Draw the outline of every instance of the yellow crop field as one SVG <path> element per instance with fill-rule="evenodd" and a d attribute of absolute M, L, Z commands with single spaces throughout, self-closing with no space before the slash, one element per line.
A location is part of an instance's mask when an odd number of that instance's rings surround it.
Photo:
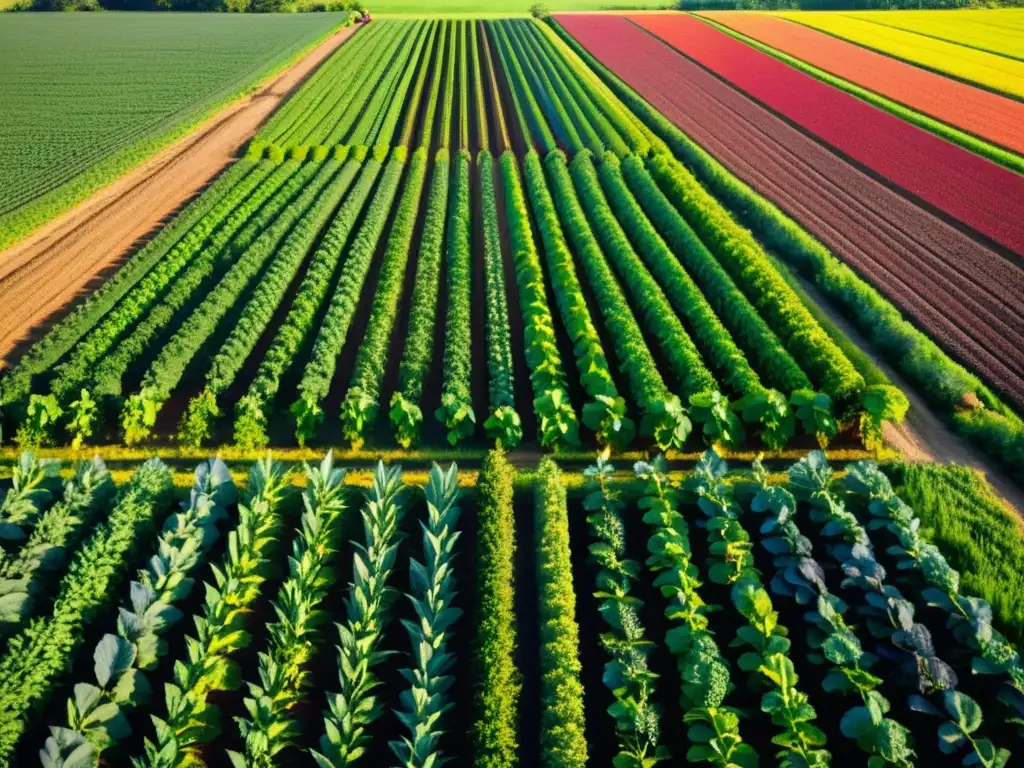
<path fill-rule="evenodd" d="M 874 23 L 948 41 L 1014 58 L 1024 60 L 1024 9 L 1007 9 L 1001 12 L 982 9 L 964 9 L 947 11 L 868 11 L 843 14 Z"/>
<path fill-rule="evenodd" d="M 1014 59 L 867 21 L 850 15 L 827 12 L 784 12 L 777 15 L 895 57 L 993 89 L 1024 98 L 1024 62 Z"/>

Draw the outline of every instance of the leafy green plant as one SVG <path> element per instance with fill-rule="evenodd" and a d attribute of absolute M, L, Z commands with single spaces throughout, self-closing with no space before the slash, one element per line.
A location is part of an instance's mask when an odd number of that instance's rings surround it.
<path fill-rule="evenodd" d="M 409 637 L 415 667 L 403 669 L 402 674 L 411 686 L 398 697 L 402 706 L 399 718 L 411 734 L 388 743 L 401 764 L 409 766 L 429 766 L 444 763 L 444 757 L 439 748 L 442 720 L 453 705 L 446 693 L 454 681 L 450 671 L 455 662 L 455 655 L 447 649 L 452 627 L 463 612 L 453 605 L 456 596 L 454 572 L 455 548 L 459 538 L 458 523 L 461 510 L 457 505 L 459 495 L 457 466 L 453 463 L 445 473 L 436 463 L 431 468 L 426 487 L 427 519 L 423 526 L 423 560 L 410 560 L 410 593 L 406 594 L 412 603 L 418 622 L 403 621 Z"/>
<path fill-rule="evenodd" d="M 328 709 L 324 717 L 325 731 L 319 741 L 319 750 L 310 750 L 320 768 L 338 768 L 354 762 L 364 755 L 370 735 L 366 729 L 385 712 L 385 703 L 373 692 L 381 683 L 373 669 L 392 654 L 379 648 L 390 618 L 389 608 L 394 599 L 394 588 L 387 585 L 394 568 L 401 536 L 399 526 L 405 512 L 406 494 L 400 467 L 385 468 L 383 463 L 378 463 L 362 510 L 364 542 L 355 544 L 356 551 L 353 557 L 353 581 L 345 603 L 346 623 L 336 625 L 339 633 L 338 660 L 340 692 L 327 694 Z"/>
<path fill-rule="evenodd" d="M 246 630 L 248 610 L 261 593 L 261 588 L 271 571 L 268 555 L 276 544 L 281 525 L 281 505 L 289 484 L 281 467 L 268 457 L 251 468 L 244 501 L 238 504 L 238 525 L 228 534 L 226 552 L 222 561 L 213 571 L 214 582 L 205 584 L 205 597 L 201 614 L 193 617 L 196 630 L 186 638 L 184 653 L 176 654 L 171 681 L 164 687 L 164 715 L 150 714 L 154 729 L 153 738 L 145 738 L 143 755 L 132 758 L 133 767 L 172 768 L 196 760 L 202 753 L 202 745 L 212 741 L 220 731 L 219 707 L 209 699 L 211 693 L 238 689 L 241 684 L 241 671 L 231 656 L 250 644 L 252 635 Z"/>
<path fill-rule="evenodd" d="M 309 662 L 315 651 L 318 629 L 328 616 L 322 604 L 335 578 L 331 565 L 340 535 L 340 522 L 346 508 L 343 492 L 344 470 L 334 467 L 332 452 L 328 452 L 319 467 L 306 467 L 307 484 L 303 496 L 303 510 L 299 536 L 293 541 L 288 577 L 281 586 L 273 605 L 277 620 L 267 626 L 269 639 L 267 651 L 259 653 L 259 683 L 247 683 L 249 696 L 243 701 L 247 716 L 235 718 L 244 746 L 244 752 L 228 751 L 230 762 L 236 766 L 273 766 L 277 755 L 292 744 L 299 731 L 299 723 L 290 711 L 301 701 L 308 683 Z"/>
<path fill-rule="evenodd" d="M 15 437 L 15 441 L 21 448 L 38 447 L 52 443 L 53 439 L 53 434 L 64 411 L 53 394 L 43 395 L 32 394 L 29 398 L 24 419 L 18 428 Z"/>
<path fill-rule="evenodd" d="M 934 716 L 943 720 L 938 730 L 938 742 L 940 751 L 944 754 L 954 755 L 968 746 L 967 754 L 962 761 L 963 766 L 983 766 L 983 768 L 1002 768 L 1009 763 L 1010 752 L 1004 748 L 997 748 L 989 739 L 976 737 L 982 723 L 982 711 L 978 703 L 965 694 L 954 691 L 945 691 L 942 698 L 942 709 L 936 707 L 920 696 L 912 697 L 911 707 L 917 711 Z"/>
<path fill-rule="evenodd" d="M 106 521 L 97 528 L 75 556 L 61 582 L 59 592 L 49 615 L 26 626 L 8 642 L 6 654 L 0 660 L 0 762 L 9 760 L 19 738 L 25 730 L 28 711 L 43 705 L 68 671 L 66 660 L 83 642 L 88 625 L 105 605 L 110 591 L 123 576 L 140 545 L 168 505 L 172 488 L 171 472 L 157 459 L 151 459 L 144 464 L 121 491 Z"/>
<path fill-rule="evenodd" d="M 182 511 L 169 517 L 162 528 L 154 554 L 130 585 L 128 598 L 119 611 L 116 633 L 105 633 L 93 652 L 95 681 L 75 684 L 73 696 L 67 701 L 67 726 L 53 726 L 41 754 L 46 754 L 54 765 L 67 765 L 74 758 L 82 761 L 87 743 L 90 761 L 96 761 L 107 748 L 130 733 L 127 713 L 147 702 L 151 695 L 151 686 L 144 672 L 154 670 L 169 649 L 162 635 L 184 616 L 174 604 L 187 598 L 193 586 L 189 573 L 204 563 L 206 554 L 218 535 L 217 524 L 227 517 L 226 507 L 235 501 L 235 488 L 227 467 L 220 459 L 202 463 L 196 470 L 189 501 L 182 505 Z"/>
<path fill-rule="evenodd" d="M 590 489 L 584 500 L 588 523 L 594 540 L 588 548 L 599 568 L 596 579 L 600 615 L 611 630 L 600 635 L 601 644 L 610 658 L 605 665 L 603 680 L 616 699 L 607 711 L 613 717 L 620 751 L 613 759 L 614 765 L 626 768 L 651 766 L 670 758 L 667 747 L 660 744 L 660 712 L 653 700 L 658 675 L 650 669 L 647 660 L 654 644 L 646 638 L 639 614 L 643 601 L 629 593 L 640 573 L 641 564 L 626 557 L 625 525 L 622 517 L 623 503 L 609 483 L 614 470 L 607 460 L 607 448 L 585 472 Z"/>
<path fill-rule="evenodd" d="M 665 616 L 672 623 L 664 640 L 676 662 L 682 682 L 681 698 L 688 737 L 692 744 L 686 756 L 688 762 L 706 762 L 719 768 L 755 768 L 759 763 L 758 755 L 750 745 L 744 743 L 740 734 L 740 712 L 724 704 L 734 687 L 728 662 L 722 655 L 709 625 L 709 616 L 718 606 L 706 604 L 700 594 L 701 584 L 697 567 L 693 562 L 687 522 L 678 510 L 677 492 L 667 474 L 664 459 L 659 456 L 652 463 L 639 462 L 633 467 L 637 477 L 645 481 L 644 494 L 638 504 L 644 512 L 644 521 L 653 532 L 647 543 L 649 554 L 646 564 L 657 576 L 654 583 L 666 600 Z"/>

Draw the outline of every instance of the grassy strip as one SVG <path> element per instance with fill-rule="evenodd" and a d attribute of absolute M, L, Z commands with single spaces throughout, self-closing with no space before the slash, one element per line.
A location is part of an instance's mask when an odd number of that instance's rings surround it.
<path fill-rule="evenodd" d="M 734 30 L 718 22 L 700 15 L 694 15 L 699 19 L 722 32 L 784 62 L 789 65 L 824 82 L 849 93 L 906 121 L 1005 167 L 1024 174 L 1024 158 L 1010 151 L 958 129 L 948 124 L 911 109 L 851 82 L 836 76 Z"/>
<path fill-rule="evenodd" d="M 1024 524 L 995 493 L 982 474 L 974 469 L 955 465 L 897 464 L 888 472 L 899 485 L 897 495 L 915 511 L 925 527 L 925 537 L 938 546 L 949 562 L 960 573 L 962 592 L 985 599 L 993 608 L 996 620 L 1003 632 L 1020 647 L 1024 642 Z"/>
<path fill-rule="evenodd" d="M 475 684 L 472 733 L 476 768 L 500 768 L 518 764 L 518 740 L 517 727 L 521 674 L 514 662 L 516 637 L 514 570 L 515 534 L 513 503 L 513 484 L 515 472 L 500 449 L 494 449 L 485 459 L 477 487 L 479 505 L 477 513 L 478 527 L 476 547 L 476 622 L 474 646 Z"/>

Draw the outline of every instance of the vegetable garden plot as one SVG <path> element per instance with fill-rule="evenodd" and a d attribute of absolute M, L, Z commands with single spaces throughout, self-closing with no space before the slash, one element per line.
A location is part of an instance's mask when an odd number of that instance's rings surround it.
<path fill-rule="evenodd" d="M 1024 104 L 928 71 L 833 37 L 804 26 L 766 15 L 722 12 L 703 14 L 717 22 L 815 66 L 987 140 L 1024 155 Z"/>
<path fill-rule="evenodd" d="M 687 192 L 673 164 L 647 167 L 631 150 L 646 152 L 656 141 L 616 99 L 534 23 L 507 22 L 472 25 L 446 21 L 381 23 L 312 78 L 266 130 L 286 145 L 256 141 L 233 173 L 231 192 L 202 203 L 184 238 L 130 269 L 133 282 L 72 324 L 83 344 L 61 341 L 4 380 L 4 399 L 21 426 L 21 443 L 121 439 L 130 444 L 167 439 L 194 447 L 230 434 L 239 447 L 267 445 L 292 432 L 297 443 L 341 438 L 356 446 L 394 438 L 407 446 L 416 440 L 426 413 L 446 429 L 448 442 L 494 440 L 512 448 L 523 436 L 546 449 L 628 443 L 637 431 L 664 449 L 696 442 L 768 446 L 876 435 L 882 418 L 900 417 L 898 391 L 871 387 L 775 272 L 760 246 Z M 545 146 L 564 145 L 577 155 L 550 179 L 510 151 L 470 157 L 466 146 L 492 136 L 506 146 L 509 132 Z M 360 145 L 302 145 L 307 118 L 313 132 L 330 123 Z M 357 67 L 351 51 L 390 50 L 385 66 Z M 370 94 L 349 84 L 335 92 L 329 86 L 346 71 L 373 84 Z M 423 352 L 444 335 L 441 366 L 425 366 Z M 490 381 L 489 404 L 471 402 L 472 382 Z M 474 283 L 481 287 L 478 310 L 488 321 L 472 328 Z M 671 252 L 682 241 L 686 253 L 706 240 L 684 267 Z M 460 147 L 455 157 L 428 148 L 450 142 Z M 362 337 L 352 327 L 366 310 Z M 392 428 L 377 429 L 387 408 Z M 612 376 L 607 352 L 622 370 Z M 556 170 L 560 154 L 544 161 Z"/>
<path fill-rule="evenodd" d="M 841 258 L 901 307 L 945 349 L 1019 402 L 1024 402 L 1020 371 L 1024 365 L 1006 339 L 1024 339 L 1017 317 L 1020 284 L 1019 271 L 1000 257 L 843 162 L 820 146 L 625 20 L 609 16 L 560 18 L 567 30 L 734 173 L 784 209 Z M 629 56 L 621 45 L 608 46 L 609 39 L 628 41 Z"/>
<path fill-rule="evenodd" d="M 1007 248 L 1024 256 L 1024 235 L 1012 222 L 1024 216 L 1024 178 L 921 130 L 746 45 L 692 17 L 647 15 L 630 19 L 780 115 L 848 157 Z"/>
<path fill-rule="evenodd" d="M 1 763 L 28 764 L 39 754 L 45 766 L 75 755 L 172 767 L 187 761 L 306 761 L 334 765 L 414 754 L 510 764 L 536 758 L 581 766 L 587 751 L 670 765 L 685 755 L 698 764 L 753 766 L 779 752 L 810 766 L 876 757 L 896 766 L 960 762 L 1008 766 L 1024 706 L 1021 658 L 1002 632 L 1011 628 L 971 593 L 942 550 L 922 535 L 918 514 L 938 515 L 941 506 L 914 491 L 911 509 L 876 463 L 856 462 L 837 475 L 818 451 L 771 477 L 759 463 L 731 467 L 709 450 L 689 473 L 668 473 L 660 457 L 619 473 L 604 453 L 580 478 L 566 475 L 548 458 L 523 485 L 500 450 L 484 460 L 475 489 L 461 490 L 456 467 L 430 469 L 422 490 L 407 484 L 400 467 L 378 465 L 363 490 L 352 487 L 329 453 L 318 465 L 286 468 L 268 458 L 253 466 L 246 489 L 237 489 L 219 459 L 200 464 L 186 500 L 172 513 L 169 470 L 154 460 L 114 495 L 101 463 L 81 464 L 65 499 L 70 503 L 94 480 L 110 516 L 59 565 L 60 595 L 0 653 Z M 0 508 L 46 507 L 55 469 L 26 454 Z M 39 631 L 60 639 L 60 653 L 33 661 Z M 68 707 L 29 706 L 65 693 Z M 382 662 L 391 653 L 406 673 L 392 675 Z M 116 580 L 138 566 L 133 583 Z M 82 609 L 97 623 L 83 630 Z"/>

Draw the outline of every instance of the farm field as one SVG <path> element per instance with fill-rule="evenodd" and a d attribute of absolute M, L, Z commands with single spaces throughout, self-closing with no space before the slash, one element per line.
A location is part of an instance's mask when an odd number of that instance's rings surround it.
<path fill-rule="evenodd" d="M 740 12 L 709 12 L 701 15 L 769 46 L 908 107 L 1020 154 L 1024 151 L 1024 103 L 969 85 L 835 38 L 802 25 L 765 14 L 752 14 Z"/>
<path fill-rule="evenodd" d="M 368 765 L 449 760 L 465 765 L 580 765 L 606 758 L 629 764 L 695 764 L 753 766 L 775 758 L 805 765 L 851 764 L 876 758 L 894 765 L 1012 764 L 1024 700 L 1019 653 L 1021 584 L 993 581 L 1021 559 L 1020 523 L 996 504 L 970 501 L 981 481 L 967 473 L 861 461 L 836 474 L 818 450 L 770 475 L 761 464 L 735 466 L 709 450 L 690 472 L 668 472 L 659 457 L 624 470 L 600 455 L 581 479 L 544 458 L 533 472 L 518 475 L 502 452 L 490 451 L 468 484 L 456 465 L 406 472 L 397 463 L 349 474 L 331 457 L 298 467 L 263 459 L 236 481 L 219 458 L 201 463 L 189 487 L 175 490 L 167 466 L 153 458 L 116 486 L 101 460 L 79 463 L 61 493 L 60 466 L 24 453 L 2 502 L 5 530 L 0 641 L 0 765 L 96 764 Z M 960 559 L 956 533 L 969 525 L 977 547 L 999 545 L 986 560 Z M 917 528 L 938 514 L 944 529 Z"/>
<path fill-rule="evenodd" d="M 1024 16 L 1017 9 L 1003 9 L 991 13 L 972 10 L 957 10 L 947 14 L 936 15 L 920 11 L 901 11 L 890 14 L 866 12 L 849 12 L 845 14 L 855 18 L 987 51 L 1016 59 L 1024 59 Z"/>
<path fill-rule="evenodd" d="M 1005 341 L 1018 333 L 991 311 L 999 302 L 1015 300 L 1000 287 L 1020 282 L 1019 266 L 847 163 L 743 94 L 719 80 L 627 20 L 610 16 L 567 15 L 558 18 L 568 32 L 603 63 L 687 133 L 685 137 L 662 124 L 660 129 L 677 153 L 686 153 L 688 161 L 706 166 L 700 177 L 705 184 L 722 178 L 721 166 L 709 168 L 704 150 L 760 193 L 772 200 L 924 328 L 932 339 L 1020 405 L 1019 367 Z M 791 254 L 794 265 L 811 271 L 825 292 L 839 302 L 883 348 L 892 343 L 891 330 L 881 334 L 872 329 L 880 319 L 856 295 L 862 290 L 843 280 L 817 248 L 809 250 L 795 237 L 780 237 L 770 215 L 746 224 L 765 236 L 775 238 L 776 247 Z M 925 383 L 923 360 L 904 367 L 897 352 L 893 362 L 934 396 L 946 385 Z M 736 206 L 750 211 L 749 193 L 722 185 L 715 190 L 732 198 Z M 942 294 L 950 299 L 934 301 L 925 297 Z M 965 323 L 967 312 L 976 318 Z"/>
<path fill-rule="evenodd" d="M 98 14 L 5 14 L 0 17 L 0 101 L 3 111 L 0 136 L 0 247 L 4 248 L 184 134 L 230 100 L 247 92 L 338 27 L 343 14 L 261 15 L 244 16 L 226 15 L 112 13 Z"/>
<path fill-rule="evenodd" d="M 372 7 L 373 18 L 322 44 L 265 97 L 274 104 L 231 131 L 248 139 L 229 160 L 207 155 L 209 182 L 97 275 L 85 262 L 89 227 L 56 236 L 33 279 L 53 295 L 33 310 L 45 318 L 0 366 L 0 766 L 480 766 L 719 766 L 1012 767 L 1024 750 L 1024 316 L 1016 171 L 940 133 L 688 14 L 564 13 L 548 19 L 467 17 L 457 1 L 448 9 Z M 892 71 L 928 74 L 908 100 L 956 82 L 886 57 Z M 970 117 L 1005 137 L 1015 129 L 995 105 Z M 141 228 L 147 197 L 110 204 Z M 61 265 L 89 280 L 73 299 L 60 284 Z M 0 304 L 17 295 L 17 274 L 0 270 Z M 877 67 L 882 55 L 854 46 L 846 60 Z M 818 31 L 754 13 L 779 28 Z M 933 461 L 940 454 L 984 470 Z"/>
<path fill-rule="evenodd" d="M 816 320 L 757 243 L 733 225 L 721 230 L 706 217 L 725 214 L 709 197 L 693 197 L 685 171 L 669 158 L 644 162 L 653 138 L 592 74 L 574 64 L 563 45 L 535 22 L 406 21 L 376 22 L 345 44 L 253 138 L 249 152 L 103 286 L 34 345 L 2 378 L 4 411 L 20 442 L 231 443 L 247 447 L 312 443 L 386 446 L 490 441 L 555 448 L 640 443 L 681 450 L 707 439 L 734 447 L 877 439 L 883 418 L 900 420 L 906 399 L 878 371 L 853 360 Z M 727 231 L 743 239 L 738 247 L 721 236 Z M 673 254 L 690 253 L 685 267 Z"/>
<path fill-rule="evenodd" d="M 780 12 L 779 16 L 906 61 L 992 90 L 1019 98 L 1024 96 L 1024 61 L 964 46 L 942 39 L 922 35 L 848 15 L 813 12 L 798 13 Z"/>

